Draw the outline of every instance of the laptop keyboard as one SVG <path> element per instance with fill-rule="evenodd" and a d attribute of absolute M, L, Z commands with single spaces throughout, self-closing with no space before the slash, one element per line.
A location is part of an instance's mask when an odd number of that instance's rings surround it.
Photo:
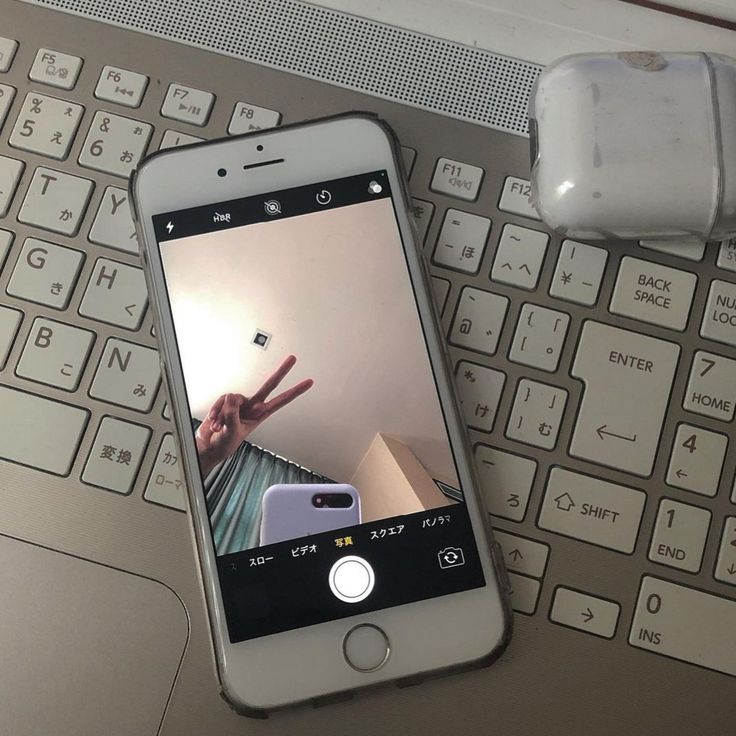
<path fill-rule="evenodd" d="M 498 206 L 485 213 L 473 205 L 490 181 L 482 161 L 457 161 L 433 150 L 402 149 L 413 192 L 413 213 L 427 254 L 481 483 L 512 580 L 514 610 L 540 619 L 540 625 L 561 625 L 736 676 L 736 651 L 727 645 L 736 613 L 736 508 L 720 501 L 736 504 L 733 450 L 729 445 L 736 397 L 736 241 L 697 247 L 675 242 L 620 245 L 622 257 L 598 245 L 557 238 L 545 231 L 529 201 L 529 181 L 509 174 L 493 195 Z M 170 418 L 161 393 L 159 360 L 147 318 L 148 304 L 125 181 L 146 151 L 186 144 L 224 134 L 209 123 L 216 105 L 232 109 L 226 129 L 230 135 L 279 124 L 282 114 L 253 100 L 229 99 L 167 79 L 153 85 L 152 70 L 95 65 L 81 50 L 40 48 L 19 85 L 0 79 L 0 180 L 0 377 L 14 375 L 12 386 L 0 385 L 3 423 L 16 431 L 0 433 L 0 458 L 61 476 L 75 475 L 86 485 L 178 510 L 186 508 L 172 429 L 161 435 L 159 422 Z M 589 579 L 556 585 L 543 611 L 539 604 L 548 567 L 564 537 L 574 540 L 580 556 L 597 546 L 612 558 L 610 569 L 637 552 L 636 596 L 612 601 Z M 12 70 L 20 40 L 0 38 L 0 74 Z M 96 110 L 84 106 L 74 93 L 82 76 L 95 79 Z M 410 174 L 417 160 L 433 161 L 432 175 L 424 181 Z M 149 96 L 156 96 L 158 115 L 136 113 Z M 32 236 L 15 238 L 16 221 L 31 228 Z M 26 317 L 28 304 L 40 305 L 41 316 Z M 106 406 L 102 416 L 89 399 Z"/>

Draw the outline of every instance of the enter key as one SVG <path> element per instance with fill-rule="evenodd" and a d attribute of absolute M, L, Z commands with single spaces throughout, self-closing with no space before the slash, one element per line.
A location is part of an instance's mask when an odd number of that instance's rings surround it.
<path fill-rule="evenodd" d="M 571 374 L 585 383 L 585 389 L 570 448 L 570 455 L 642 476 L 651 475 L 681 347 L 677 344 L 588 320 L 583 328 Z"/>

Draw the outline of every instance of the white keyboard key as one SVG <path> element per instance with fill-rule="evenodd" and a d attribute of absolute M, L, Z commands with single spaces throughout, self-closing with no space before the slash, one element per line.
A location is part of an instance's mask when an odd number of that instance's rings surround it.
<path fill-rule="evenodd" d="M 531 290 L 537 285 L 547 247 L 550 238 L 546 233 L 507 223 L 503 228 L 499 241 L 491 273 L 491 280 Z"/>
<path fill-rule="evenodd" d="M 3 419 L 0 423 L 0 458 L 61 476 L 68 476 L 89 418 L 89 411 L 0 385 L 0 403 Z"/>
<path fill-rule="evenodd" d="M 721 243 L 717 260 L 717 266 L 720 268 L 731 271 L 736 271 L 736 238 L 722 241 Z"/>
<path fill-rule="evenodd" d="M 98 110 L 94 117 L 78 159 L 80 165 L 97 171 L 123 177 L 127 177 L 140 160 L 145 152 L 153 130 L 151 124 Z"/>
<path fill-rule="evenodd" d="M 105 191 L 89 234 L 89 240 L 95 243 L 133 254 L 138 254 L 139 247 L 127 191 L 116 187 L 108 186 Z"/>
<path fill-rule="evenodd" d="M 700 331 L 701 336 L 707 338 L 730 345 L 736 345 L 736 284 L 714 279 L 711 283 L 707 302 Z"/>
<path fill-rule="evenodd" d="M 456 369 L 456 379 L 460 400 L 461 407 L 467 426 L 487 432 L 492 430 L 506 377 L 504 373 L 479 365 L 465 361 L 460 361 Z"/>
<path fill-rule="evenodd" d="M 84 253 L 34 238 L 26 238 L 7 287 L 7 294 L 62 310 L 67 306 L 84 259 Z"/>
<path fill-rule="evenodd" d="M 729 438 L 724 435 L 687 424 L 680 424 L 677 430 L 666 478 L 666 482 L 670 485 L 707 496 L 716 496 Z"/>
<path fill-rule="evenodd" d="M 35 171 L 23 203 L 18 214 L 18 221 L 54 232 L 70 236 L 76 235 L 87 207 L 95 183 L 90 180 L 43 167 L 38 167 Z"/>
<path fill-rule="evenodd" d="M 161 142 L 159 146 L 159 150 L 162 150 L 200 142 L 206 139 L 169 129 L 164 132 Z"/>
<path fill-rule="evenodd" d="M 550 546 L 499 530 L 494 530 L 494 538 L 499 544 L 503 552 L 505 564 L 508 570 L 539 578 L 543 577 L 546 567 Z"/>
<path fill-rule="evenodd" d="M 642 580 L 628 641 L 633 646 L 731 675 L 736 675 L 736 649 L 733 645 L 733 623 L 736 618 L 736 601 L 723 598 L 685 586 L 678 585 L 646 575 Z"/>
<path fill-rule="evenodd" d="M 634 551 L 642 514 L 646 500 L 646 494 L 641 491 L 563 469 L 555 466 L 550 473 L 538 523 L 540 528 L 625 553 L 630 553 Z"/>
<path fill-rule="evenodd" d="M 541 220 L 531 200 L 531 186 L 529 181 L 524 179 L 509 176 L 505 178 L 502 192 L 498 206 L 498 210 L 530 218 L 537 220 Z"/>
<path fill-rule="evenodd" d="M 6 72 L 8 71 L 16 53 L 18 47 L 18 43 L 16 40 L 4 37 L 0 37 L 0 72 Z"/>
<path fill-rule="evenodd" d="M 251 131 L 276 127 L 280 123 L 281 115 L 279 112 L 240 101 L 236 103 L 229 123 L 227 132 L 231 135 L 246 133 Z"/>
<path fill-rule="evenodd" d="M 670 241 L 640 240 L 639 245 L 643 248 L 659 252 L 694 261 L 701 261 L 705 252 L 705 243 L 701 241 L 674 240 Z"/>
<path fill-rule="evenodd" d="M 426 239 L 427 234 L 435 208 L 434 204 L 417 198 L 412 198 L 411 202 L 410 211 L 416 224 L 419 237 L 419 242 L 422 246 Z"/>
<path fill-rule="evenodd" d="M 95 265 L 79 308 L 79 313 L 86 317 L 133 330 L 140 326 L 148 303 L 148 295 L 144 276 L 141 269 L 100 257 Z"/>
<path fill-rule="evenodd" d="M 21 311 L 0 305 L 0 370 L 4 369 L 5 365 L 23 316 Z"/>
<path fill-rule="evenodd" d="M 551 296 L 592 307 L 597 301 L 608 255 L 605 249 L 592 246 L 572 240 L 563 240 L 555 271 L 549 292 Z"/>
<path fill-rule="evenodd" d="M 556 589 L 550 613 L 550 618 L 553 622 L 605 638 L 612 639 L 615 633 L 621 608 L 618 603 L 604 599 L 564 587 L 560 586 Z"/>
<path fill-rule="evenodd" d="M 37 53 L 29 74 L 31 80 L 70 91 L 75 85 L 84 61 L 79 57 L 45 48 L 40 48 Z"/>
<path fill-rule="evenodd" d="M 694 291 L 697 283 L 697 276 L 692 273 L 629 257 L 624 257 L 621 262 L 610 308 L 612 313 L 630 317 L 645 322 L 682 331 L 686 328 Z"/>
<path fill-rule="evenodd" d="M 468 201 L 473 201 L 477 199 L 485 171 L 479 167 L 445 158 L 438 158 L 430 187 L 432 191 L 444 194 Z"/>
<path fill-rule="evenodd" d="M 171 415 L 170 408 L 168 402 L 165 402 L 163 408 L 162 412 L 162 416 L 166 421 L 171 420 Z"/>
<path fill-rule="evenodd" d="M 0 229 L 0 271 L 1 271 L 14 239 L 14 233 L 8 230 Z"/>
<path fill-rule="evenodd" d="M 712 514 L 704 509 L 664 498 L 660 503 L 649 552 L 649 559 L 664 565 L 692 572 L 699 572 Z"/>
<path fill-rule="evenodd" d="M 152 432 L 149 428 L 107 416 L 102 419 L 82 475 L 83 482 L 98 487 L 124 494 L 130 493 Z"/>
<path fill-rule="evenodd" d="M 728 583 L 732 585 L 736 585 L 736 517 L 730 516 L 725 519 L 714 577 L 718 580 Z"/>
<path fill-rule="evenodd" d="M 583 326 L 571 375 L 584 381 L 585 387 L 569 452 L 574 456 L 643 476 L 648 476 L 652 470 L 680 351 L 676 344 L 588 320 Z"/>
<path fill-rule="evenodd" d="M 415 149 L 405 146 L 401 146 L 400 149 L 402 160 L 406 174 L 408 180 L 411 176 L 417 153 Z"/>
<path fill-rule="evenodd" d="M 155 463 L 144 494 L 144 499 L 158 504 L 185 511 L 187 507 L 185 487 L 179 461 L 177 448 L 172 434 L 166 434 L 161 443 Z"/>
<path fill-rule="evenodd" d="M 461 293 L 450 332 L 449 339 L 452 344 L 490 355 L 495 354 L 505 318 L 509 302 L 508 298 L 470 287 L 465 287 Z"/>
<path fill-rule="evenodd" d="M 0 128 L 1 130 L 5 120 L 16 91 L 14 87 L 0 83 Z"/>
<path fill-rule="evenodd" d="M 215 99 L 213 94 L 205 91 L 196 89 L 175 83 L 171 83 L 169 87 L 161 111 L 162 116 L 198 126 L 205 126 Z"/>
<path fill-rule="evenodd" d="M 19 182 L 25 165 L 24 162 L 15 159 L 0 155 L 0 217 L 5 217 L 8 211 Z"/>
<path fill-rule="evenodd" d="M 550 372 L 556 371 L 564 344 L 570 319 L 568 314 L 526 303 L 521 310 L 516 331 L 509 355 L 511 361 L 541 369 Z"/>
<path fill-rule="evenodd" d="M 731 421 L 734 416 L 734 402 L 736 402 L 736 361 L 714 354 L 703 351 L 697 351 L 694 357 L 684 401 L 683 406 L 686 410 L 725 421 Z"/>
<path fill-rule="evenodd" d="M 539 596 L 541 585 L 539 581 L 529 577 L 511 572 L 509 572 L 508 576 L 511 587 L 510 597 L 513 610 L 523 614 L 532 615 L 535 613 Z"/>
<path fill-rule="evenodd" d="M 537 468 L 536 461 L 478 443 L 474 449 L 475 462 L 481 486 L 489 513 L 493 515 L 516 521 L 522 521 L 527 508 Z"/>
<path fill-rule="evenodd" d="M 37 318 L 34 322 L 24 348 L 15 373 L 24 378 L 70 391 L 75 390 L 78 386 L 95 337 L 92 332 L 44 318 Z"/>
<path fill-rule="evenodd" d="M 467 273 L 475 274 L 479 270 L 486 245 L 491 223 L 490 219 L 453 209 L 448 209 L 437 241 L 432 259 L 434 263 Z"/>
<path fill-rule="evenodd" d="M 544 449 L 553 449 L 556 443 L 567 400 L 567 392 L 560 388 L 523 378 L 519 383 L 506 430 L 506 437 Z"/>
<path fill-rule="evenodd" d="M 441 315 L 444 311 L 451 286 L 450 281 L 435 276 L 431 276 L 431 283 L 436 304 Z"/>
<path fill-rule="evenodd" d="M 8 230 L 0 229 L 0 271 L 1 271 L 14 239 L 14 233 Z"/>
<path fill-rule="evenodd" d="M 137 411 L 148 412 L 153 404 L 161 379 L 158 354 L 156 350 L 117 339 L 111 338 L 107 342 L 89 392 L 92 397 L 118 405 L 125 406 Z"/>
<path fill-rule="evenodd" d="M 9 144 L 13 147 L 37 153 L 59 160 L 66 158 L 80 122 L 84 109 L 81 105 L 34 92 L 28 92 L 9 139 Z"/>
<path fill-rule="evenodd" d="M 105 66 L 102 70 L 95 91 L 95 96 L 99 99 L 117 103 L 127 107 L 136 108 L 140 106 L 144 94 L 148 83 L 148 76 L 113 66 Z"/>

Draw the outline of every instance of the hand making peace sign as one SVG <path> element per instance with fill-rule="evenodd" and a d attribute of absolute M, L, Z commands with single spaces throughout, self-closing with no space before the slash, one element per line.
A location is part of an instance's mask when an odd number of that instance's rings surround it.
<path fill-rule="evenodd" d="M 250 398 L 240 394 L 228 393 L 219 397 L 210 410 L 197 431 L 196 440 L 203 476 L 207 475 L 214 466 L 234 453 L 238 447 L 261 423 L 275 412 L 306 392 L 315 382 L 311 379 L 305 379 L 269 400 L 268 397 L 279 385 L 296 363 L 296 357 L 292 355 L 284 359 L 279 367 Z"/>

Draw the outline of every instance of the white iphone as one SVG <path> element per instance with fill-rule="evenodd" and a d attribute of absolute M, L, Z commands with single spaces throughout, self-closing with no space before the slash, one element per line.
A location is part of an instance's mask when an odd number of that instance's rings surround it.
<path fill-rule="evenodd" d="M 261 510 L 260 544 L 265 545 L 361 524 L 360 501 L 357 489 L 347 484 L 316 484 L 299 483 L 295 484 L 279 484 L 269 487 L 263 495 Z"/>
<path fill-rule="evenodd" d="M 185 475 L 223 696 L 242 713 L 252 714 L 385 682 L 398 682 L 461 667 L 488 664 L 501 653 L 510 637 L 511 620 L 504 574 L 480 498 L 421 253 L 415 242 L 397 144 L 387 126 L 369 115 L 354 114 L 158 153 L 143 162 L 131 184 L 138 228 Z M 335 487 L 336 503 L 352 503 L 343 526 L 309 534 L 293 521 L 305 496 L 281 491 L 278 509 L 269 508 L 274 487 L 305 485 L 310 499 Z M 278 511 L 293 537 L 261 545 L 261 525 L 272 526 L 271 511 Z"/>

